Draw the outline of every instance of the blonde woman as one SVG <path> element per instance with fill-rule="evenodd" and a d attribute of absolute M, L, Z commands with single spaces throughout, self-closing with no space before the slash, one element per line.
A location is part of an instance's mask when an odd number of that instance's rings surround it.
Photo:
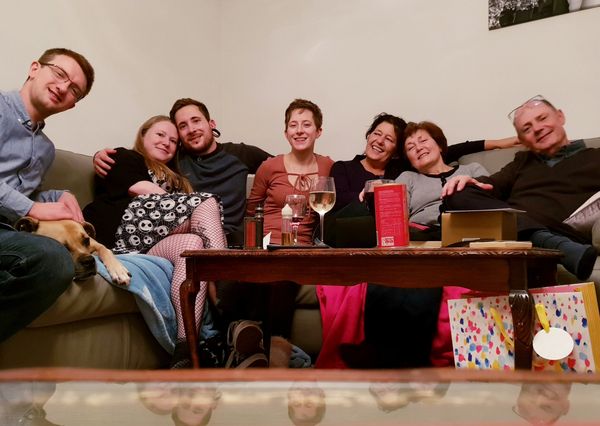
<path fill-rule="evenodd" d="M 133 149 L 117 148 L 114 158 L 115 163 L 104 179 L 96 179 L 96 199 L 84 209 L 84 217 L 95 226 L 98 240 L 118 253 L 140 252 L 163 257 L 171 261 L 174 267 L 171 289 L 171 298 L 177 317 L 177 338 L 172 368 L 191 366 L 185 338 L 179 295 L 180 287 L 185 278 L 185 260 L 179 256 L 185 249 L 224 248 L 226 244 L 222 224 L 222 210 L 219 200 L 212 194 L 191 192 L 191 187 L 187 179 L 177 173 L 172 161 L 178 146 L 178 134 L 175 126 L 167 116 L 154 116 L 142 124 L 138 131 Z M 206 295 L 206 283 L 203 284 L 196 300 L 196 325 L 198 326 L 202 317 Z"/>

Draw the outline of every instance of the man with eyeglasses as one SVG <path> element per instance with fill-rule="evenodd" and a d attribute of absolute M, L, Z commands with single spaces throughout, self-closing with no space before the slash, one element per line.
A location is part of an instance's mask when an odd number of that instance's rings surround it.
<path fill-rule="evenodd" d="M 482 209 L 510 207 L 523 210 L 525 214 L 517 215 L 518 239 L 529 240 L 538 247 L 560 250 L 563 254 L 562 263 L 565 268 L 581 280 L 587 279 L 592 272 L 597 255 L 595 248 L 591 244 L 591 232 L 584 234 L 563 222 L 587 200 L 600 190 L 600 150 L 586 147 L 583 140 L 569 141 L 564 127 L 566 115 L 540 95 L 528 100 L 509 113 L 509 118 L 513 123 L 520 141 L 529 150 L 516 153 L 513 161 L 498 172 L 488 177 L 476 177 L 458 176 L 448 181 L 442 192 L 447 210 Z"/>
<path fill-rule="evenodd" d="M 43 131 L 46 117 L 74 108 L 76 103 L 88 94 L 94 81 L 94 69 L 82 55 L 68 49 L 56 48 L 45 51 L 41 57 L 30 65 L 27 79 L 19 91 L 0 92 L 0 317 L 0 342 L 8 338 L 41 314 L 66 290 L 74 275 L 74 266 L 69 252 L 55 240 L 27 233 L 17 232 L 11 225 L 22 216 L 29 216 L 42 220 L 72 219 L 82 221 L 83 217 L 77 201 L 71 193 L 55 190 L 39 192 L 42 179 L 52 163 L 55 153 L 54 145 Z"/>

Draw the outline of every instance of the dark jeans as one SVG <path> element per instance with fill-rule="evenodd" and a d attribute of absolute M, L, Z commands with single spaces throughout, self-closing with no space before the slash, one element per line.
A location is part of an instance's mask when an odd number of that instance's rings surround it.
<path fill-rule="evenodd" d="M 51 306 L 54 302 L 68 287 L 72 281 L 74 274 L 74 267 L 72 257 L 65 247 L 56 241 L 48 238 L 1 227 L 0 235 L 0 342 L 6 339 L 25 327 Z"/>
<path fill-rule="evenodd" d="M 412 368 L 431 366 L 430 355 L 432 343 L 436 330 L 441 297 L 441 288 L 416 289 L 387 287 L 373 284 L 368 284 L 365 307 L 365 341 L 374 351 L 374 358 L 371 367 L 380 368 Z"/>
<path fill-rule="evenodd" d="M 236 320 L 245 319 L 259 321 L 268 321 L 273 336 L 281 336 L 289 339 L 296 305 L 295 301 L 300 285 L 288 281 L 266 284 L 260 284 L 232 281 L 217 281 L 218 308 L 220 316 L 220 328 L 226 331 L 229 323 Z"/>

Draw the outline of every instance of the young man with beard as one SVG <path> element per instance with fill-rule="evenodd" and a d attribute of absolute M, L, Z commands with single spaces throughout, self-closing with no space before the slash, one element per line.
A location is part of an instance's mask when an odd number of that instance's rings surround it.
<path fill-rule="evenodd" d="M 215 141 L 220 134 L 206 106 L 201 102 L 187 97 L 174 102 L 169 115 L 178 130 L 181 145 L 177 152 L 177 161 L 180 172 L 188 178 L 195 191 L 212 193 L 220 196 L 224 212 L 224 228 L 230 245 L 241 245 L 243 240 L 241 226 L 245 210 L 246 198 L 246 181 L 249 170 L 254 173 L 263 160 L 271 156 L 267 153 L 255 147 L 242 144 L 220 144 Z M 202 350 L 206 349 L 216 356 L 208 355 L 208 362 L 222 363 L 222 337 L 225 333 L 225 329 L 230 328 L 229 334 L 234 337 L 232 354 L 236 355 L 237 348 L 244 347 L 252 348 L 249 352 L 235 359 L 231 366 L 244 363 L 245 367 L 265 367 L 268 361 L 263 354 L 257 353 L 261 346 L 262 332 L 255 321 L 233 321 L 230 326 L 227 318 L 227 323 L 221 324 L 222 334 L 207 340 Z M 94 155 L 94 166 L 98 175 L 104 176 L 114 162 L 109 155 L 115 151 L 105 148 Z M 220 282 L 218 286 L 220 302 L 227 303 L 236 295 L 238 284 L 230 282 Z M 216 289 L 211 288 L 212 300 L 216 299 Z"/>
<path fill-rule="evenodd" d="M 174 102 L 169 115 L 178 130 L 182 145 L 178 151 L 177 158 L 180 172 L 188 178 L 195 191 L 212 193 L 221 196 L 224 212 L 224 227 L 230 245 L 241 245 L 241 228 L 245 207 L 247 173 L 254 173 L 260 164 L 271 155 L 258 148 L 249 145 L 228 143 L 220 144 L 216 140 L 220 133 L 205 104 L 190 98 L 182 98 Z M 114 162 L 110 156 L 115 150 L 104 149 L 94 155 L 94 164 L 97 175 L 104 176 Z"/>
<path fill-rule="evenodd" d="M 579 279 L 584 280 L 590 276 L 597 256 L 596 250 L 590 244 L 592 235 L 584 235 L 563 222 L 580 206 L 600 189 L 600 150 L 587 148 L 583 140 L 569 141 L 564 128 L 565 116 L 561 110 L 555 108 L 549 101 L 538 95 L 525 102 L 509 114 L 521 143 L 530 150 L 516 153 L 514 160 L 498 172 L 488 177 L 457 176 L 448 181 L 442 192 L 447 210 L 462 209 L 482 209 L 512 207 L 527 212 L 517 216 L 517 227 L 519 239 L 531 240 L 534 246 L 560 250 L 563 254 L 562 265 Z"/>
<path fill-rule="evenodd" d="M 53 239 L 16 231 L 11 225 L 21 216 L 29 216 L 41 220 L 73 219 L 79 221 L 84 220 L 76 198 L 68 192 L 54 190 L 38 192 L 41 183 L 54 158 L 55 148 L 52 142 L 43 132 L 46 118 L 72 108 L 90 92 L 94 79 L 94 69 L 82 55 L 68 49 L 57 48 L 47 50 L 41 57 L 30 65 L 28 77 L 20 91 L 0 92 L 0 310 L 2 317 L 0 324 L 0 343 L 28 324 L 47 309 L 66 289 L 71 283 L 74 273 L 73 261 L 68 251 Z"/>

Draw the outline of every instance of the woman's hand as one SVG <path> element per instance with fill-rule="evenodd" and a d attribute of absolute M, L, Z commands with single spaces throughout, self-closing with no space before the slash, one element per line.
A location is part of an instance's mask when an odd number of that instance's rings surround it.
<path fill-rule="evenodd" d="M 105 177 L 111 169 L 115 162 L 111 157 L 111 155 L 116 153 L 116 149 L 105 148 L 99 151 L 94 154 L 93 159 L 94 168 L 97 175 L 101 177 Z"/>
<path fill-rule="evenodd" d="M 364 189 L 359 193 L 358 197 L 360 202 L 364 202 L 364 196 L 365 192 Z"/>
<path fill-rule="evenodd" d="M 464 175 L 460 175 L 449 179 L 442 189 L 441 197 L 444 198 L 461 191 L 468 185 L 474 185 L 484 190 L 493 190 L 493 185 L 485 183 L 480 182 L 474 178 L 469 176 Z"/>

